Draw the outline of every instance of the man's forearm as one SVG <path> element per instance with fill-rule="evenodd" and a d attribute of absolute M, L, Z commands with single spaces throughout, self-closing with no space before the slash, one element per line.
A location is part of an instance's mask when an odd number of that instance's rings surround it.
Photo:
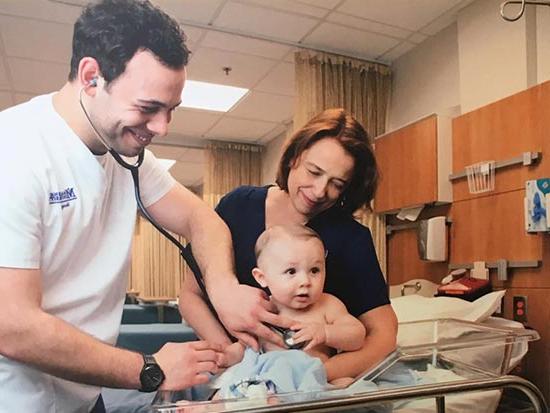
<path fill-rule="evenodd" d="M 36 309 L 26 312 L 25 321 L 18 326 L 11 329 L 7 337 L 2 337 L 1 352 L 7 357 L 31 365 L 44 372 L 69 380 L 93 385 L 122 388 L 140 388 L 139 377 L 143 362 L 140 354 L 116 348 L 100 341 L 88 335 L 62 320 Z"/>
<path fill-rule="evenodd" d="M 212 313 L 203 298 L 198 291 L 191 291 L 186 284 L 191 283 L 196 286 L 195 280 L 186 280 L 183 288 L 180 294 L 180 311 L 183 317 L 195 331 L 201 339 L 224 346 L 231 344 L 231 341 L 225 332 L 222 326 Z"/>
<path fill-rule="evenodd" d="M 212 209 L 205 207 L 194 210 L 192 219 L 190 219 L 190 234 L 193 247 L 193 253 L 203 273 L 205 283 L 209 291 L 211 285 L 219 282 L 239 284 L 234 274 L 234 263 L 231 236 L 229 230 L 221 218 Z"/>

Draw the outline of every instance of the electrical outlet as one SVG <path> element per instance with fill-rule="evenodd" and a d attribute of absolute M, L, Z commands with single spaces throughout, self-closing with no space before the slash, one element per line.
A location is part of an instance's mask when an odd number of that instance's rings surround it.
<path fill-rule="evenodd" d="M 513 296 L 513 319 L 524 324 L 527 323 L 527 296 Z"/>

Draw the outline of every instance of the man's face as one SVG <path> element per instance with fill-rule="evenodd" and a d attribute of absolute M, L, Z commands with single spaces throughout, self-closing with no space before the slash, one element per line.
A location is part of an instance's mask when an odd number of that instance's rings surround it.
<path fill-rule="evenodd" d="M 173 110 L 178 106 L 181 100 L 181 94 L 186 75 L 185 68 L 173 69 L 163 65 L 150 51 L 138 51 L 127 64 L 125 71 L 106 88 L 101 78 L 98 84 L 96 95 L 90 107 L 92 121 L 103 137 L 112 148 L 121 155 L 130 156 L 136 156 L 145 146 L 149 145 L 154 137 L 166 135 Z"/>

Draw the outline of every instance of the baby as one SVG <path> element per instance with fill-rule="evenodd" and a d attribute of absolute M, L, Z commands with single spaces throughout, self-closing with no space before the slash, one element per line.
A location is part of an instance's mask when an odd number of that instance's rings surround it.
<path fill-rule="evenodd" d="M 270 374 L 279 375 L 278 371 L 267 373 L 264 367 L 268 365 L 272 368 L 274 359 L 286 360 L 286 369 L 289 364 L 295 369 L 299 367 L 300 380 L 296 381 L 296 373 L 292 378 L 292 382 L 307 383 L 305 387 L 275 389 L 275 392 L 303 390 L 320 390 L 326 383 L 326 377 L 322 363 L 338 351 L 353 351 L 362 348 L 366 332 L 362 323 L 348 313 L 345 306 L 338 298 L 323 292 L 325 277 L 325 252 L 323 243 L 316 232 L 307 227 L 298 225 L 272 227 L 263 232 L 257 240 L 255 248 L 257 266 L 252 272 L 255 279 L 263 287 L 269 289 L 272 301 L 282 316 L 297 321 L 290 329 L 296 331 L 293 337 L 294 344 L 304 343 L 303 352 L 299 350 L 287 350 L 268 342 L 260 342 L 264 354 L 252 356 L 246 353 L 241 365 L 247 364 L 247 367 L 235 365 L 221 376 L 222 388 L 229 383 L 227 377 L 233 375 L 233 389 L 244 381 L 261 382 Z M 284 387 L 286 379 L 281 379 L 279 383 L 275 383 L 275 387 Z M 310 371 L 315 383 L 302 373 Z M 228 391 L 222 391 L 221 397 L 231 396 Z M 260 359 L 264 356 L 271 360 L 268 364 Z M 276 354 L 269 354 L 278 350 L 286 350 Z M 318 360 L 306 356 L 304 352 Z"/>

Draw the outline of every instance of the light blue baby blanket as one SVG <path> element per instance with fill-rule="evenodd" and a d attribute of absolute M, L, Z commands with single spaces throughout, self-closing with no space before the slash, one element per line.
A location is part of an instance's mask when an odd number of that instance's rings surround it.
<path fill-rule="evenodd" d="M 290 350 L 272 351 L 264 353 L 259 353 L 250 348 L 246 348 L 242 361 L 226 370 L 215 382 L 215 387 L 219 387 L 221 398 L 245 397 L 247 385 L 254 385 L 263 384 L 270 393 L 276 393 L 320 391 L 328 387 L 325 369 L 320 359 L 311 356 L 300 350 Z"/>

